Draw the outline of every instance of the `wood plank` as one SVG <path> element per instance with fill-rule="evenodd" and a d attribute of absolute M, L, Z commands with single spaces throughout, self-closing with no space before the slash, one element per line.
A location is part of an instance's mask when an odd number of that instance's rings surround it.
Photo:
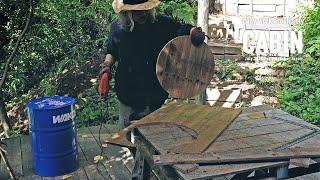
<path fill-rule="evenodd" d="M 275 147 L 280 146 L 306 134 L 307 134 L 313 131 L 312 130 L 304 129 L 298 129 L 300 130 L 295 130 L 264 135 L 261 135 L 250 137 L 241 138 L 234 140 L 219 141 L 212 144 L 206 151 L 207 152 L 219 152 L 232 151 L 242 149 L 248 149 L 258 147 L 258 148 L 263 146 L 266 145 L 266 149 L 270 149 L 267 147 L 277 148 Z"/>
<path fill-rule="evenodd" d="M 183 164 L 198 163 L 196 164 L 205 163 L 215 164 L 228 163 L 248 162 L 261 161 L 259 162 L 266 161 L 271 161 L 275 160 L 280 161 L 289 161 L 290 158 L 315 158 L 320 157 L 320 153 L 318 149 L 302 148 L 293 148 L 280 151 L 254 152 L 226 153 L 220 154 L 216 153 L 212 153 L 190 154 L 177 154 L 155 155 L 153 156 L 155 165 L 164 165 Z"/>
<path fill-rule="evenodd" d="M 182 127 L 173 126 L 169 125 L 159 125 L 155 127 L 140 127 L 139 130 L 143 134 L 148 133 L 152 130 L 150 128 L 156 129 L 156 130 L 160 129 L 165 133 L 161 134 L 158 134 L 158 131 L 153 131 L 154 133 L 159 135 L 160 137 L 164 136 L 166 137 L 167 136 L 171 137 L 172 136 L 172 132 L 178 132 L 182 134 L 187 134 L 189 133 L 194 135 L 194 132 L 192 131 L 187 131 L 188 129 L 183 130 L 183 132 L 180 128 Z M 152 144 L 156 146 L 158 145 L 156 144 L 160 144 L 158 148 L 155 149 L 162 150 L 159 152 L 166 153 L 166 149 L 169 149 L 171 145 L 177 142 L 178 141 L 176 140 L 168 139 L 168 140 L 163 142 L 159 141 L 158 143 L 153 140 L 150 141 L 155 144 Z M 182 166 L 183 165 L 179 165 L 177 169 L 181 170 L 185 172 L 187 171 L 192 172 L 191 170 L 187 168 Z M 264 150 L 273 146 L 269 145 L 265 145 L 267 146 L 260 146 L 258 147 L 262 149 L 260 150 Z M 280 144 L 271 144 L 275 147 L 276 147 Z M 150 140 L 150 138 L 146 138 L 144 139 Z M 188 141 L 188 139 L 186 139 L 182 141 Z M 181 142 L 181 139 L 177 140 Z M 173 166 L 176 168 L 177 165 Z M 191 139 L 192 139 L 192 137 L 188 137 Z M 170 142 L 167 144 L 165 143 Z M 251 167 L 252 166 L 248 167 L 251 168 Z"/>
<path fill-rule="evenodd" d="M 86 174 L 88 179 L 91 180 L 105 180 L 113 179 L 115 178 L 111 178 L 108 174 L 107 175 L 104 168 L 97 168 L 97 165 L 96 164 L 93 164 L 85 166 L 83 168 Z M 99 165 L 99 167 L 101 166 L 103 165 Z"/>
<path fill-rule="evenodd" d="M 195 96 L 204 90 L 209 84 L 211 80 L 214 73 L 214 59 L 213 55 L 210 50 L 209 46 L 204 43 L 197 47 L 191 44 L 190 36 L 182 36 L 174 39 L 167 43 L 164 47 L 159 54 L 156 67 L 156 73 L 160 83 L 163 88 L 169 93 L 171 97 L 176 98 L 190 98 Z"/>
<path fill-rule="evenodd" d="M 82 180 L 88 179 L 88 177 L 85 171 L 82 167 L 79 167 L 77 170 L 67 175 L 71 175 L 71 178 L 74 179 L 84 179 Z"/>
<path fill-rule="evenodd" d="M 299 130 L 297 131 L 283 132 L 277 133 L 273 135 L 261 135 L 260 139 L 259 141 L 259 137 L 252 137 L 237 139 L 236 141 L 232 140 L 220 141 L 218 140 L 223 137 L 223 134 L 218 138 L 216 142 L 211 145 L 207 151 L 210 152 L 214 152 L 231 151 L 245 149 L 255 148 L 264 149 L 275 148 L 295 138 L 304 135 L 311 130 Z M 175 126 L 166 126 L 168 127 L 160 126 L 155 126 L 153 133 L 158 134 L 157 129 L 160 129 L 166 133 L 159 133 L 161 137 L 156 139 L 152 138 L 148 138 L 151 136 L 144 137 L 162 154 L 166 154 L 170 147 L 174 144 L 181 141 L 189 141 L 193 139 L 194 134 L 190 130 L 189 132 L 183 131 Z M 294 136 L 283 140 L 279 139 L 283 133 L 295 134 Z M 140 127 L 139 130 L 143 134 L 152 131 L 146 127 Z M 180 138 L 179 136 L 180 133 Z"/>
<path fill-rule="evenodd" d="M 107 143 L 116 144 L 129 147 L 134 145 L 126 139 L 126 134 L 131 131 L 131 129 L 141 126 L 159 124 L 174 124 L 190 128 L 198 132 L 198 136 L 194 141 L 190 142 L 185 142 L 182 144 L 177 145 L 173 145 L 170 151 L 174 152 L 183 153 L 192 153 L 203 152 L 228 126 L 236 117 L 240 114 L 241 110 L 237 109 L 224 108 L 218 107 L 213 108 L 209 106 L 192 104 L 174 103 L 170 103 L 165 106 L 152 113 L 112 136 L 107 138 L 106 141 Z M 184 110 L 180 112 L 176 110 Z M 167 112 L 169 108 L 169 113 Z M 168 113 L 164 113 L 164 111 Z"/>
<path fill-rule="evenodd" d="M 275 124 L 266 126 L 251 128 L 236 130 L 231 130 L 233 131 L 226 130 L 223 134 L 217 141 L 222 141 L 230 139 L 235 139 L 248 137 L 271 134 L 283 132 L 301 129 L 303 129 L 299 126 L 294 125 L 290 124 L 282 123 L 280 124 Z"/>
<path fill-rule="evenodd" d="M 84 137 L 80 137 L 84 134 L 79 134 L 78 132 L 77 136 L 78 148 L 78 157 L 79 165 L 82 166 L 80 167 L 85 166 L 90 164 L 90 161 L 86 158 L 85 153 L 81 146 L 80 147 L 80 142 L 86 141 L 86 137 L 87 135 Z"/>
<path fill-rule="evenodd" d="M 318 148 L 316 147 L 320 148 L 320 134 L 318 134 L 310 138 L 306 139 L 305 140 L 298 143 L 294 144 L 291 146 L 289 147 L 299 147 Z"/>
<path fill-rule="evenodd" d="M 43 178 L 42 177 L 37 175 L 32 174 L 27 176 L 23 176 L 19 179 L 24 180 L 43 180 Z"/>
<path fill-rule="evenodd" d="M 301 167 L 308 168 L 311 163 L 311 159 L 309 158 L 293 158 L 291 159 L 290 159 L 289 163 L 290 165 L 294 165 L 298 167 Z"/>
<path fill-rule="evenodd" d="M 29 176 L 33 174 L 34 173 L 32 167 L 33 169 L 33 163 L 32 159 L 31 146 L 30 136 L 22 136 L 21 139 L 21 151 L 23 152 L 22 155 L 21 163 L 22 163 L 23 176 Z"/>
<path fill-rule="evenodd" d="M 8 147 L 6 148 L 5 148 L 7 152 L 7 157 L 8 161 L 10 164 L 16 177 L 22 176 L 23 172 L 22 168 L 21 153 L 20 137 L 14 137 L 16 138 L 12 138 L 6 139 L 5 138 L 4 143 L 6 143 Z M 5 163 L 1 163 L 1 168 L 0 170 L 3 174 L 3 178 L 11 179 L 10 178 L 8 171 L 7 171 Z"/>
<path fill-rule="evenodd" d="M 131 173 L 123 163 L 123 161 L 128 161 L 127 158 L 128 158 L 125 153 L 124 155 L 123 152 L 124 152 L 119 146 L 109 145 L 105 148 L 103 148 L 103 156 L 106 160 L 101 161 L 106 168 L 111 177 L 117 179 L 130 179 L 131 177 Z M 109 132 L 102 124 L 100 128 L 99 126 L 93 127 L 88 127 L 89 130 L 93 136 L 95 140 L 98 145 L 102 143 L 105 136 L 109 135 Z M 100 140 L 99 137 L 99 128 L 100 130 Z M 101 151 L 100 149 L 99 154 Z"/>
<path fill-rule="evenodd" d="M 53 177 L 42 177 L 43 180 L 56 180 L 67 179 L 67 177 L 70 177 L 72 179 L 84 179 L 82 180 L 88 179 L 88 177 L 85 171 L 82 167 L 79 167 L 77 170 L 71 173 L 59 176 Z"/>
<path fill-rule="evenodd" d="M 226 131 L 241 130 L 253 128 L 258 127 L 270 126 L 271 125 L 282 124 L 285 122 L 278 120 L 277 120 L 270 118 L 267 119 L 262 121 L 246 121 L 241 119 L 241 121 L 238 121 L 238 117 L 226 130 Z"/>
<path fill-rule="evenodd" d="M 94 157 L 98 155 L 100 155 L 101 149 L 97 143 L 95 139 L 88 128 L 81 128 L 78 132 L 78 136 L 83 137 L 78 139 L 78 143 L 80 147 L 83 151 L 86 159 L 89 163 L 90 164 L 94 164 Z M 108 169 L 102 164 L 101 163 L 98 167 L 99 169 L 95 169 L 96 167 L 96 165 L 91 165 L 85 166 L 85 168 L 84 169 L 89 179 L 101 178 L 105 177 L 108 179 L 112 179 L 110 175 L 109 174 Z M 101 175 L 97 173 L 98 170 L 101 172 Z M 92 173 L 95 172 L 96 172 L 96 173 Z"/>
<path fill-rule="evenodd" d="M 213 178 L 221 176 L 225 176 L 237 173 L 239 173 L 256 170 L 257 169 L 268 168 L 277 167 L 279 166 L 288 164 L 288 162 L 270 162 L 268 163 L 258 163 L 240 164 L 236 164 L 218 165 L 212 166 L 208 165 L 204 166 L 200 166 L 199 168 L 192 172 L 188 173 L 180 173 L 180 177 L 181 176 L 185 179 L 206 179 Z"/>
<path fill-rule="evenodd" d="M 110 149 L 111 147 L 114 151 L 118 151 L 121 152 L 121 159 L 123 163 L 130 172 L 132 172 L 134 167 L 134 161 L 133 156 L 131 152 L 128 148 L 122 147 L 121 148 L 118 146 L 110 145 Z M 114 132 L 115 131 L 114 127 L 109 125 L 105 125 L 104 127 L 107 133 L 108 132 L 110 134 Z M 102 142 L 104 141 L 102 140 L 101 140 Z M 102 138 L 104 138 L 103 136 Z M 120 157 L 120 154 L 119 155 Z"/>
<path fill-rule="evenodd" d="M 115 133 L 121 130 L 121 127 L 117 124 L 103 124 L 104 128 L 106 128 L 109 132 L 109 134 Z"/>
<path fill-rule="evenodd" d="M 292 178 L 287 179 L 289 180 L 319 180 L 320 178 L 320 172 L 318 172 L 314 173 L 305 175 Z"/>

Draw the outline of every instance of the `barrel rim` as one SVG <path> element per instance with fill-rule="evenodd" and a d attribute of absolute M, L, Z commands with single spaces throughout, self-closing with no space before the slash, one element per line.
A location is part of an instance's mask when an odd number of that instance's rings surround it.
<path fill-rule="evenodd" d="M 75 103 L 75 99 L 71 97 L 67 96 L 61 96 L 55 95 L 57 96 L 47 96 L 34 99 L 28 102 L 27 107 L 31 109 L 41 110 L 45 110 L 58 109 L 73 105 Z M 63 101 L 66 104 L 60 105 L 55 105 L 57 106 L 49 105 L 46 106 L 40 107 L 35 103 L 38 103 L 46 99 L 50 99 Z"/>

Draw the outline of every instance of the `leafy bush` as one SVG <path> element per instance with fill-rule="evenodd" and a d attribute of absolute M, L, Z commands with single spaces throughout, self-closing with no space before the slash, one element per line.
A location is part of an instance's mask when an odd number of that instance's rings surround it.
<path fill-rule="evenodd" d="M 34 1 L 34 14 L 29 28 L 13 61 L 10 66 L 9 72 L 9 76 L 6 82 L 4 92 L 5 102 L 12 107 L 23 98 L 28 97 L 37 97 L 27 94 L 34 94 L 33 92 L 40 96 L 48 96 L 57 94 L 59 90 L 57 84 L 57 79 L 64 76 L 64 72 L 79 66 L 87 61 L 101 61 L 104 57 L 108 39 L 109 27 L 110 22 L 117 17 L 111 6 L 112 0 L 61 0 L 59 1 L 53 0 Z M 77 101 L 77 113 L 76 120 L 78 126 L 88 126 L 100 124 L 100 122 L 114 123 L 118 118 L 118 103 L 115 94 L 111 93 L 108 101 L 99 101 L 96 84 L 90 88 L 84 90 L 76 97 Z M 0 75 L 3 71 L 5 61 L 12 51 L 17 38 L 25 24 L 25 19 L 29 7 L 26 1 L 19 1 L 7 0 L 5 1 L 0 1 L 0 18 L 4 20 L 0 22 Z M 157 8 L 159 13 L 163 13 L 190 24 L 194 24 L 196 2 L 190 3 L 186 0 L 170 0 L 160 4 Z M 19 134 L 21 129 L 13 129 L 12 134 Z"/>
<path fill-rule="evenodd" d="M 51 0 L 44 0 L 34 3 L 34 13 L 31 25 L 20 47 L 18 52 L 10 66 L 8 81 L 6 81 L 5 92 L 6 100 L 10 100 L 16 97 L 19 97 L 31 89 L 38 86 L 40 81 L 44 78 L 49 78 L 50 71 L 55 71 L 57 62 L 66 61 L 72 61 L 80 63 L 86 60 L 102 60 L 108 39 L 107 35 L 109 30 L 108 25 L 115 16 L 111 6 L 111 1 L 106 1 L 102 0 L 92 1 L 87 0 L 81 1 L 73 1 L 63 0 L 59 1 Z M 0 27 L 8 42 L 3 45 L 3 52 L 1 60 L 7 58 L 13 49 L 15 41 L 21 30 L 25 22 L 26 11 L 28 7 L 25 3 L 13 1 L 1 1 L 0 7 L 4 16 L 7 17 L 4 25 Z M 0 60 L 0 73 L 2 73 L 4 62 Z M 44 81 L 41 85 L 45 85 Z"/>
<path fill-rule="evenodd" d="M 85 126 L 89 126 L 98 125 L 101 123 L 105 123 L 114 124 L 118 119 L 118 101 L 114 92 L 110 93 L 107 101 L 105 101 L 99 100 L 99 96 L 97 92 L 97 86 L 93 86 L 89 89 L 88 89 L 84 92 L 78 96 L 77 100 L 76 119 L 76 123 L 78 127 Z"/>
<path fill-rule="evenodd" d="M 319 32 L 320 24 L 319 16 L 320 14 L 320 6 L 318 2 L 316 6 L 316 7 L 312 9 L 308 8 L 305 8 L 305 12 L 306 12 L 304 24 L 302 26 L 304 40 L 304 44 L 306 48 L 306 52 L 309 57 L 309 55 L 312 57 L 316 59 L 320 58 L 320 30 Z"/>
<path fill-rule="evenodd" d="M 307 121 L 317 125 L 320 125 L 320 64 L 320 33 L 319 29 L 320 25 L 320 7 L 318 3 L 314 9 L 307 9 L 306 13 L 305 22 L 303 23 L 301 28 L 303 29 L 304 35 L 305 54 L 303 58 L 295 58 L 295 57 L 288 61 L 287 77 L 284 83 L 283 87 L 280 91 L 278 95 L 280 102 L 280 107 L 284 110 Z"/>
<path fill-rule="evenodd" d="M 219 71 L 217 71 L 217 75 L 219 79 L 223 80 L 230 79 L 236 79 L 235 74 L 237 74 L 237 73 L 236 69 L 237 65 L 234 60 L 217 60 L 216 63 L 217 68 L 218 66 Z"/>
<path fill-rule="evenodd" d="M 182 21 L 186 23 L 188 23 L 192 25 L 195 25 L 196 5 L 196 1 L 192 2 L 194 3 L 189 3 L 189 1 L 185 0 L 165 0 L 167 1 L 162 1 L 158 7 L 156 8 L 157 12 L 164 14 L 165 14 L 174 18 Z"/>

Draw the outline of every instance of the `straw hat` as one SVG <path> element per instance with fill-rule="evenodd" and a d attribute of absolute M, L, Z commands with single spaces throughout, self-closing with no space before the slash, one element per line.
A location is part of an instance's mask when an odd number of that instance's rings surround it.
<path fill-rule="evenodd" d="M 112 4 L 113 8 L 116 13 L 118 13 L 122 11 L 135 10 L 148 10 L 153 8 L 157 6 L 160 2 L 159 0 L 114 0 Z"/>

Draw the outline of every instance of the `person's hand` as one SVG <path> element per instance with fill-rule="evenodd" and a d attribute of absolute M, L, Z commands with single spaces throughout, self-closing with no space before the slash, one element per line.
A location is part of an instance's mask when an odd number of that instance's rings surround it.
<path fill-rule="evenodd" d="M 107 73 L 111 74 L 111 63 L 108 61 L 104 61 L 104 62 L 100 64 L 101 69 L 99 73 L 99 75 L 100 77 L 103 73 Z"/>
<path fill-rule="evenodd" d="M 201 27 L 193 27 L 190 31 L 191 40 L 192 44 L 196 46 L 200 46 L 204 41 L 205 37 L 205 33 L 203 32 Z"/>

